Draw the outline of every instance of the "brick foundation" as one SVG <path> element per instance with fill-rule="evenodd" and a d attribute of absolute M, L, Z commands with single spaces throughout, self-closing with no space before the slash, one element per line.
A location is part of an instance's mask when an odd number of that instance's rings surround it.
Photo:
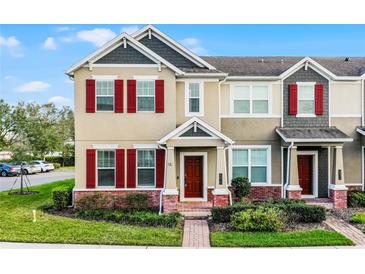
<path fill-rule="evenodd" d="M 280 199 L 281 197 L 281 186 L 251 186 L 251 189 L 250 194 L 248 198 L 249 200 L 258 201 L 263 201 L 269 199 Z M 232 194 L 232 199 L 238 203 L 238 199 L 235 197 L 233 188 L 229 186 L 229 189 Z"/>
<path fill-rule="evenodd" d="M 330 198 L 333 203 L 334 208 L 347 208 L 347 190 L 336 190 L 330 189 Z"/>
<path fill-rule="evenodd" d="M 353 186 L 345 186 L 348 188 L 348 192 L 355 191 L 362 191 L 362 186 L 360 185 L 356 186 L 352 185 Z"/>
<path fill-rule="evenodd" d="M 179 195 L 163 195 L 163 212 L 166 213 L 175 212 L 179 211 Z"/>
<path fill-rule="evenodd" d="M 213 195 L 213 206 L 218 207 L 228 206 L 229 204 L 229 195 Z"/>
<path fill-rule="evenodd" d="M 149 202 L 149 206 L 152 207 L 158 207 L 160 203 L 160 194 L 161 190 L 147 190 L 125 191 L 121 190 L 113 191 L 102 191 L 96 190 L 98 191 L 75 191 L 74 193 L 75 205 L 77 205 L 77 201 L 81 198 L 86 196 L 91 195 L 98 193 L 111 197 L 120 197 L 124 197 L 128 194 L 133 193 L 142 193 L 146 194 L 150 197 Z M 113 199 L 110 199 L 110 201 L 107 207 L 112 208 L 112 207 L 121 208 L 126 207 L 126 205 L 123 199 L 118 199 L 113 201 Z"/>
<path fill-rule="evenodd" d="M 301 199 L 301 191 L 299 190 L 290 190 L 292 191 L 287 191 L 287 198 L 290 199 Z"/>

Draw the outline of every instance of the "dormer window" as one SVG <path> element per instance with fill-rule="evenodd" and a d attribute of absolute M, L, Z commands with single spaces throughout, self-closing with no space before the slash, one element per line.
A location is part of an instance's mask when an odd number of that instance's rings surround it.
<path fill-rule="evenodd" d="M 300 82 L 302 83 L 297 83 L 298 87 L 298 112 L 297 116 L 308 117 L 316 116 L 315 115 L 315 83 L 310 82 L 306 83 L 304 82 Z"/>

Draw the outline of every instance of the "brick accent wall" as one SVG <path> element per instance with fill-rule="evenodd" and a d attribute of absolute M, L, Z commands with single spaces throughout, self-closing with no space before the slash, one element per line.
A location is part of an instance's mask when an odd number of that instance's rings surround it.
<path fill-rule="evenodd" d="M 221 207 L 228 206 L 229 204 L 229 195 L 213 195 L 213 206 L 217 207 Z"/>
<path fill-rule="evenodd" d="M 287 191 L 287 198 L 290 199 L 301 199 L 301 191 Z"/>
<path fill-rule="evenodd" d="M 345 186 L 348 188 L 348 192 L 355 191 L 362 191 L 362 186 L 360 185 L 358 186 Z"/>
<path fill-rule="evenodd" d="M 306 127 L 325 127 L 329 126 L 328 103 L 328 80 L 322 76 L 312 69 L 308 67 L 307 71 L 302 68 L 297 71 L 284 80 L 284 92 L 283 96 L 284 104 L 283 115 L 284 123 L 284 127 L 289 127 L 293 128 L 297 127 L 301 128 Z M 315 82 L 319 84 L 323 84 L 323 105 L 324 111 L 323 115 L 315 117 L 298 117 L 298 118 L 294 115 L 288 115 L 289 94 L 288 89 L 289 84 L 298 82 Z"/>
<path fill-rule="evenodd" d="M 336 190 L 330 189 L 330 199 L 332 200 L 334 208 L 347 208 L 347 190 Z"/>
<path fill-rule="evenodd" d="M 281 186 L 253 186 L 252 185 L 250 194 L 248 198 L 251 200 L 259 200 L 276 199 L 280 199 L 281 197 Z M 231 186 L 229 189 L 231 191 L 232 195 L 232 200 L 237 201 L 232 188 Z"/>

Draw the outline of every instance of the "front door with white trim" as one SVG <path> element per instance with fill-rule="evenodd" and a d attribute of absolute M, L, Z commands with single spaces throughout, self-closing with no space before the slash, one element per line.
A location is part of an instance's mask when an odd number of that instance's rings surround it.
<path fill-rule="evenodd" d="M 185 198 L 203 198 L 203 156 L 184 156 L 184 194 Z"/>

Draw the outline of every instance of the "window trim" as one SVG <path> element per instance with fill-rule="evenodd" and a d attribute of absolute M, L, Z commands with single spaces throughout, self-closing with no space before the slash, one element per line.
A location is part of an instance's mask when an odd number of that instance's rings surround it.
<path fill-rule="evenodd" d="M 148 76 L 144 77 L 139 77 L 135 76 L 136 84 L 136 112 L 139 113 L 155 113 L 156 105 L 156 98 L 155 77 L 152 80 L 152 78 Z M 138 82 L 140 82 L 143 81 L 153 82 L 154 90 L 154 94 L 153 96 L 149 95 L 144 95 L 142 96 L 138 95 L 138 91 L 137 86 L 138 88 Z M 153 110 L 143 111 L 138 109 L 138 97 L 153 97 L 154 99 L 154 105 Z"/>
<path fill-rule="evenodd" d="M 315 85 L 318 83 L 314 82 L 296 82 L 298 95 L 296 96 L 298 97 L 297 102 L 297 112 L 296 117 L 301 118 L 313 118 L 317 116 L 315 113 Z M 299 94 L 300 86 L 309 86 L 313 87 L 313 105 L 314 103 L 313 113 L 299 113 Z M 311 100 L 307 100 L 305 101 L 309 101 Z M 302 99 L 301 101 L 303 101 Z"/>
<path fill-rule="evenodd" d="M 152 188 L 156 188 L 156 149 L 152 148 L 139 148 L 141 149 L 136 149 L 136 188 L 146 188 L 150 189 Z M 138 183 L 138 170 L 141 168 L 137 166 L 139 165 L 138 164 L 138 151 L 145 151 L 147 150 L 154 151 L 154 163 L 155 161 L 154 167 L 141 167 L 142 169 L 154 169 L 154 185 L 152 186 L 139 186 Z"/>
<path fill-rule="evenodd" d="M 251 182 L 251 186 L 255 187 L 256 186 L 264 186 L 271 185 L 272 183 L 272 168 L 271 159 L 272 155 L 271 150 L 271 145 L 233 145 L 229 150 L 229 180 L 228 184 L 230 187 L 231 183 L 233 174 L 233 150 L 246 149 L 248 150 L 248 171 L 249 181 L 250 179 L 251 172 L 250 170 L 252 166 L 251 165 L 251 150 L 254 149 L 266 149 L 267 151 L 267 175 L 266 182 L 261 182 L 253 183 L 250 181 Z"/>
<path fill-rule="evenodd" d="M 115 109 L 115 98 L 114 100 L 115 94 L 115 81 L 116 79 L 109 77 L 111 78 L 99 78 L 95 79 L 95 112 L 108 113 L 114 113 Z M 112 82 L 113 84 L 113 95 L 97 95 L 97 82 L 100 81 L 105 81 Z M 97 103 L 97 98 L 99 97 L 113 97 L 113 110 L 98 110 Z"/>
<path fill-rule="evenodd" d="M 95 157 L 96 161 L 95 166 L 96 164 L 96 188 L 104 189 L 111 188 L 116 188 L 116 149 L 102 148 L 104 149 L 96 149 Z M 98 151 L 113 151 L 114 153 L 114 185 L 112 186 L 99 186 L 98 173 L 99 168 L 98 167 Z M 113 169 L 111 168 L 100 168 L 103 169 Z"/>
<path fill-rule="evenodd" d="M 204 81 L 200 80 L 188 80 L 190 81 L 185 81 L 185 107 L 185 117 L 192 117 L 194 116 L 199 117 L 203 117 L 204 115 Z M 189 85 L 195 83 L 199 84 L 199 112 L 190 112 L 190 98 Z"/>
<path fill-rule="evenodd" d="M 272 83 L 252 82 L 238 82 L 236 83 L 231 83 L 230 86 L 230 104 L 229 108 L 230 116 L 241 117 L 265 117 L 272 116 L 272 88 L 273 84 Z M 249 96 L 250 112 L 248 113 L 235 113 L 234 110 L 234 88 L 238 86 L 249 86 L 250 93 Z M 266 113 L 253 113 L 253 95 L 252 97 L 253 91 L 253 87 L 255 87 L 256 86 L 264 86 L 268 87 L 268 99 L 267 97 L 268 105 L 268 112 Z"/>

